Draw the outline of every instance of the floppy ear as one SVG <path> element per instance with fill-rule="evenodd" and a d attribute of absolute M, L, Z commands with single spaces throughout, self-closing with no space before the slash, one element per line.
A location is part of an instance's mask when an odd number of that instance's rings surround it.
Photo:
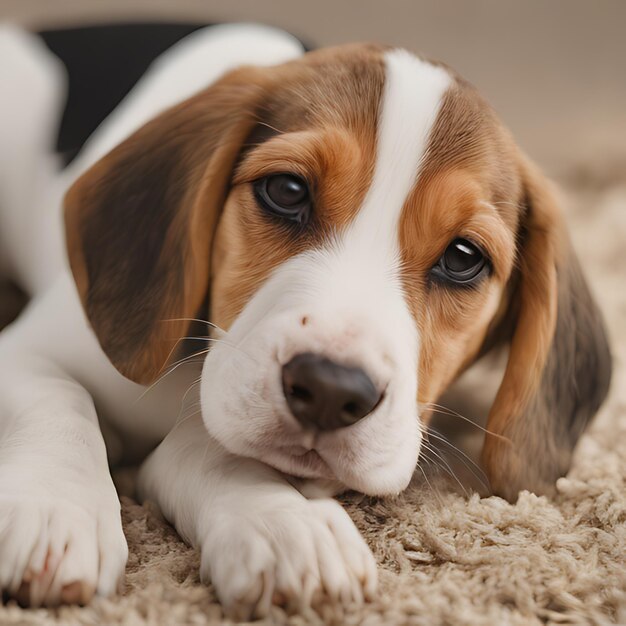
<path fill-rule="evenodd" d="M 482 461 L 495 493 L 513 501 L 520 490 L 525 489 L 541 494 L 553 493 L 555 480 L 568 471 L 576 442 L 606 396 L 611 376 L 611 359 L 602 317 L 591 296 L 568 236 L 559 206 L 548 183 L 533 165 L 524 160 L 522 168 L 526 210 L 520 225 L 518 257 L 519 272 L 514 278 L 514 293 L 507 316 L 513 320 L 509 357 L 504 376 L 488 419 L 487 429 L 495 434 L 487 434 L 482 453 Z"/>
<path fill-rule="evenodd" d="M 243 68 L 227 75 L 208 89 L 162 114 L 136 132 L 81 176 L 68 192 L 65 199 L 66 236 L 70 264 L 86 314 L 105 353 L 122 374 L 139 383 L 147 383 L 155 378 L 169 359 L 178 339 L 186 334 L 189 323 L 180 319 L 195 317 L 208 292 L 212 239 L 237 155 L 254 121 L 255 109 L 263 94 L 263 73 L 253 68 Z"/>

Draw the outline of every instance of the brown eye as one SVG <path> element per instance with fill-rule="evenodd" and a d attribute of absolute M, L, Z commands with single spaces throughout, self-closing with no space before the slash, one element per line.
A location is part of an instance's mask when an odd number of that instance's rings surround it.
<path fill-rule="evenodd" d="M 483 252 L 477 245 L 466 239 L 456 238 L 448 245 L 445 251 L 431 271 L 432 276 L 440 281 L 461 285 L 472 285 L 490 272 L 490 265 Z"/>
<path fill-rule="evenodd" d="M 302 224 L 308 221 L 311 211 L 311 199 L 308 184 L 303 178 L 293 174 L 282 173 L 268 176 L 258 180 L 253 183 L 254 194 L 260 206 L 265 210 L 275 216 Z"/>

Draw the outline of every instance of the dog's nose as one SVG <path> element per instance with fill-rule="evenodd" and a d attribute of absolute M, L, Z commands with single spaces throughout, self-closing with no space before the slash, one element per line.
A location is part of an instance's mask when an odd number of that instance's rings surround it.
<path fill-rule="evenodd" d="M 370 413 L 380 400 L 381 396 L 368 376 L 362 369 L 340 365 L 322 356 L 311 353 L 303 353 L 296 356 L 282 368 L 283 391 L 288 405 L 295 418 L 304 426 L 317 428 L 321 430 L 332 430 L 352 425 Z"/>

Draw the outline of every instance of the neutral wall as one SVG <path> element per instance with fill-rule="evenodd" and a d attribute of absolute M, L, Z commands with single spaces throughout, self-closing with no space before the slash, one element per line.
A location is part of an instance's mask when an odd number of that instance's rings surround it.
<path fill-rule="evenodd" d="M 37 27 L 94 21 L 129 19 L 178 19 L 215 21 L 254 20 L 282 26 L 318 46 L 358 40 L 376 40 L 404 46 L 446 61 L 479 86 L 512 129 L 521 144 L 555 175 L 579 166 L 599 169 L 626 164 L 626 0 L 389 0 L 385 2 L 369 0 L 320 0 L 307 2 L 287 0 L 0 0 L 0 15 Z"/>

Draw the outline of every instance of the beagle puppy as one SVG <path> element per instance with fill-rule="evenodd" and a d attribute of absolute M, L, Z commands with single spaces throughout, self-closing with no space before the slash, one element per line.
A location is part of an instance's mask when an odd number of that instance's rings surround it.
<path fill-rule="evenodd" d="M 508 362 L 488 420 L 481 460 L 494 493 L 514 502 L 520 489 L 552 494 L 555 480 L 567 472 L 576 442 L 604 399 L 610 379 L 610 357 L 603 323 L 572 249 L 556 194 L 478 92 L 450 68 L 403 50 L 375 44 L 353 44 L 308 52 L 288 34 L 262 26 L 226 25 L 194 33 L 166 52 L 100 127 L 70 167 L 61 173 L 37 157 L 31 109 L 54 110 L 59 95 L 49 83 L 53 62 L 23 33 L 5 27 L 0 34 L 1 57 L 13 60 L 0 79 L 9 107 L 0 127 L 14 141 L 0 177 L 0 268 L 33 298 L 28 308 L 0 336 L 0 588 L 32 606 L 88 601 L 93 594 L 113 594 L 124 573 L 127 551 L 99 420 L 110 425 L 123 441 L 155 447 L 139 473 L 139 496 L 155 501 L 183 538 L 201 551 L 201 578 L 212 583 L 227 613 L 236 617 L 264 616 L 275 601 L 302 607 L 321 596 L 343 603 L 360 602 L 376 593 L 376 562 L 347 514 L 330 496 L 348 489 L 376 496 L 401 493 L 412 478 L 431 416 L 428 408 L 462 372 L 493 347 L 509 343 Z M 16 166 L 36 162 L 41 182 L 25 181 Z"/>

